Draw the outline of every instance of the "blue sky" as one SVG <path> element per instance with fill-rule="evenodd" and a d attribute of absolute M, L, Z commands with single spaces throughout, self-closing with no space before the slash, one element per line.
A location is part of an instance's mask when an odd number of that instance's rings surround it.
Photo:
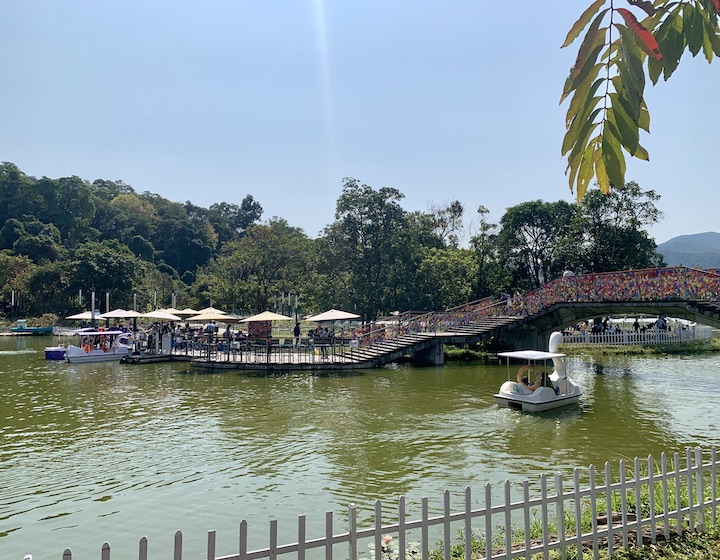
<path fill-rule="evenodd" d="M 578 47 L 559 49 L 569 28 L 591 1 L 489 2 L 478 0 L 349 1 L 141 0 L 9 0 L 3 3 L 0 55 L 4 78 L 0 93 L 0 160 L 15 162 L 27 175 L 122 180 L 139 192 L 149 191 L 178 202 L 190 201 L 204 207 L 222 201 L 238 204 L 249 193 L 264 207 L 264 219 L 279 215 L 314 237 L 332 220 L 343 177 L 353 177 L 375 188 L 390 186 L 402 191 L 406 210 L 428 210 L 428 205 L 461 200 L 470 229 L 479 205 L 487 207 L 494 222 L 511 206 L 529 200 L 572 200 L 560 151 L 566 105 L 558 106 L 561 89 Z M 650 232 L 660 242 L 684 234 L 719 230 L 716 142 L 710 138 L 720 127 L 716 93 L 720 90 L 720 64 L 685 55 L 674 77 L 647 91 L 653 133 L 640 137 L 652 161 L 629 161 L 627 178 L 663 195 L 658 205 L 667 217 Z"/>

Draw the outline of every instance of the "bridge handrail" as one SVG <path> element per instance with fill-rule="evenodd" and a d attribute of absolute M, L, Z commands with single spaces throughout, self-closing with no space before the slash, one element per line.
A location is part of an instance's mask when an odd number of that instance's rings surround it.
<path fill-rule="evenodd" d="M 665 267 L 600 273 L 584 274 L 557 278 L 524 296 L 524 305 L 526 314 L 533 315 L 556 303 L 569 302 L 622 302 L 645 301 L 717 301 L 720 287 L 720 276 L 715 269 L 707 270 L 685 267 Z"/>
<path fill-rule="evenodd" d="M 395 340 L 404 334 L 415 333 L 434 333 L 442 331 L 451 331 L 456 327 L 471 324 L 484 318 L 513 317 L 525 317 L 534 315 L 558 303 L 664 301 L 699 301 L 718 302 L 720 298 L 720 269 L 702 269 L 680 266 L 562 276 L 554 279 L 540 287 L 523 295 L 500 301 L 491 296 L 441 311 L 433 311 L 418 316 L 407 312 L 397 316 L 390 324 L 374 325 L 366 332 L 358 335 L 358 347 L 369 347 L 386 340 Z"/>

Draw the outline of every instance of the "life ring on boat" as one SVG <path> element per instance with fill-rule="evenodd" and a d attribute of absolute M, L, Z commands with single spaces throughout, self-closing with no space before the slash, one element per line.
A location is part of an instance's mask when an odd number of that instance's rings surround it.
<path fill-rule="evenodd" d="M 519 368 L 517 375 L 517 382 L 524 387 L 532 391 L 534 391 L 541 386 L 542 382 L 542 374 L 536 374 L 533 366 L 529 365 L 524 365 Z M 525 374 L 528 374 L 528 381 L 530 372 L 534 377 L 534 382 L 532 385 L 528 385 L 524 380 Z"/>

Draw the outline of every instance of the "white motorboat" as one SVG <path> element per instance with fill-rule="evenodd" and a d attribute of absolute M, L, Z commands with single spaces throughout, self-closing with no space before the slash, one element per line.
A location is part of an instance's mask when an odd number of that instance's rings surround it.
<path fill-rule="evenodd" d="M 65 360 L 71 363 L 85 363 L 114 361 L 118 362 L 127 357 L 131 349 L 131 334 L 120 330 L 94 330 L 80 332 L 76 335 L 82 339 L 81 345 L 68 345 L 65 354 Z"/>
<path fill-rule="evenodd" d="M 532 412 L 547 410 L 577 403 L 582 395 L 580 388 L 566 373 L 564 358 L 566 354 L 558 353 L 558 348 L 563 338 L 561 332 L 553 332 L 550 337 L 548 351 L 526 350 L 498 353 L 499 357 L 507 358 L 509 378 L 494 396 L 497 406 Z M 517 371 L 515 380 L 511 379 L 511 360 L 520 360 L 524 363 Z M 547 374 L 550 361 L 554 372 Z"/>

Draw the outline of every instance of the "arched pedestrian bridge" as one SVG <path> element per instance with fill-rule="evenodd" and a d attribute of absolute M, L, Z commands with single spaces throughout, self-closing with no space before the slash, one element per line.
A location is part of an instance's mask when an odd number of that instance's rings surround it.
<path fill-rule="evenodd" d="M 397 323 L 369 333 L 360 341 L 358 354 L 372 365 L 386 363 L 408 353 L 432 363 L 442 363 L 442 343 L 470 343 L 495 337 L 511 348 L 526 348 L 545 349 L 551 332 L 572 326 L 584 320 L 615 315 L 660 315 L 687 320 L 720 328 L 720 269 L 703 270 L 684 267 L 671 267 L 566 276 L 551 281 L 536 290 L 518 297 L 503 300 L 488 298 L 463 305 L 453 309 L 416 316 L 405 314 L 398 317 Z"/>
<path fill-rule="evenodd" d="M 212 368 L 279 370 L 305 369 L 318 370 L 354 369 L 380 366 L 410 355 L 419 360 L 433 364 L 443 364 L 443 345 L 473 343 L 494 338 L 509 348 L 526 348 L 545 349 L 551 332 L 569 327 L 585 320 L 616 315 L 660 315 L 688 320 L 720 329 L 720 269 L 703 270 L 684 267 L 673 267 L 566 276 L 550 281 L 535 291 L 508 299 L 487 298 L 444 311 L 423 314 L 403 313 L 387 324 L 378 325 L 349 342 L 342 341 L 339 349 L 334 346 L 325 359 L 309 359 L 300 352 L 291 349 L 284 353 L 260 353 L 260 359 L 248 355 L 242 360 L 232 359 L 229 351 L 224 358 L 220 353 L 193 361 L 193 365 Z"/>

